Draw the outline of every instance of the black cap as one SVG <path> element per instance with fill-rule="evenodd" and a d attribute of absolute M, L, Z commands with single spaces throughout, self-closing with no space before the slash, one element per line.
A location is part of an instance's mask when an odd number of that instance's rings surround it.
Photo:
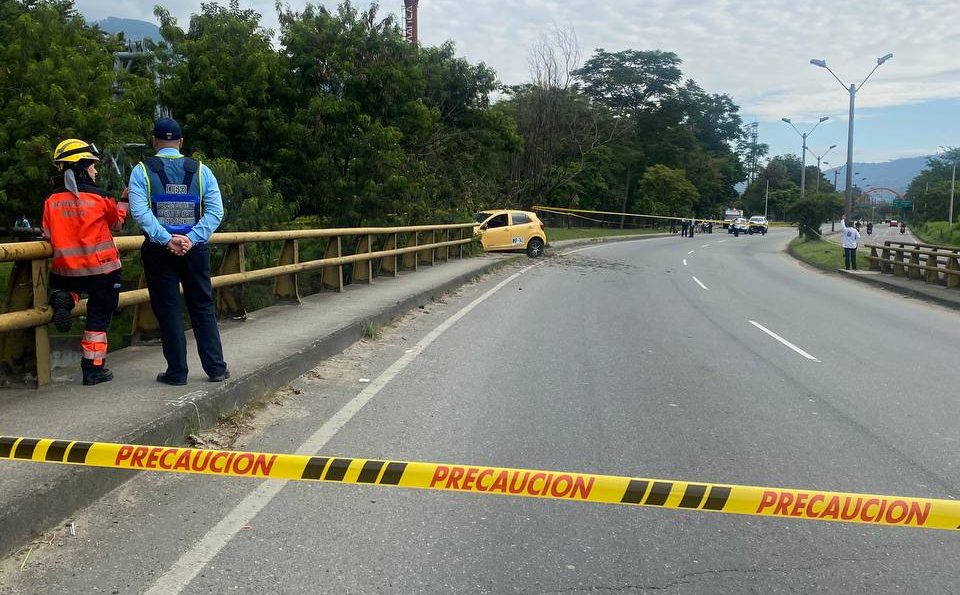
<path fill-rule="evenodd" d="M 182 137 L 182 131 L 180 126 L 173 118 L 161 118 L 156 120 L 153 132 L 154 137 L 161 140 L 180 140 Z"/>

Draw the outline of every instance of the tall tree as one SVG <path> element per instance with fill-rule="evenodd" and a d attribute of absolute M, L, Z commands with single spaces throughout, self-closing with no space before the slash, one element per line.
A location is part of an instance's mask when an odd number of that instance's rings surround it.
<path fill-rule="evenodd" d="M 64 0 L 3 0 L 0 4 L 0 111 L 0 183 L 0 215 L 6 221 L 25 212 L 34 222 L 41 209 L 40 197 L 50 190 L 50 180 L 55 172 L 52 166 L 52 151 L 60 140 L 75 136 L 105 147 L 133 138 L 140 139 L 152 110 L 151 81 L 125 72 L 114 73 L 112 51 L 122 49 L 118 39 L 88 25 L 76 11 L 72 2 Z M 121 96 L 115 94 L 115 88 L 125 89 Z"/>

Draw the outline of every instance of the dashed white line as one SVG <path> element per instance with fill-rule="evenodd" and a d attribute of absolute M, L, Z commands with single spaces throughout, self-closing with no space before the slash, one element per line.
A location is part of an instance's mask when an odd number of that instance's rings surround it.
<path fill-rule="evenodd" d="M 687 266 L 687 260 L 685 259 L 683 259 L 683 265 L 686 266 Z"/>
<path fill-rule="evenodd" d="M 695 250 L 692 250 L 688 252 L 687 255 L 693 254 Z"/>
<path fill-rule="evenodd" d="M 776 333 L 766 328 L 762 325 L 752 320 L 749 320 L 750 323 L 767 334 L 802 356 L 809 360 L 820 362 L 820 360 L 782 337 Z"/>
<path fill-rule="evenodd" d="M 702 283 L 696 276 L 692 276 L 692 278 L 701 288 L 705 290 L 709 290 L 709 288 Z"/>
<path fill-rule="evenodd" d="M 727 241 L 726 239 L 722 240 L 719 240 L 718 243 L 723 243 Z"/>
<path fill-rule="evenodd" d="M 704 248 L 709 247 L 712 245 L 710 244 L 704 244 L 706 245 L 702 245 L 701 248 Z"/>

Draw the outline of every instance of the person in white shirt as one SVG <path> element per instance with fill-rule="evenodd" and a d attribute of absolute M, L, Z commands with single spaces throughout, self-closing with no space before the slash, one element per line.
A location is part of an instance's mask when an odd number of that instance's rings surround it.
<path fill-rule="evenodd" d="M 860 239 L 860 232 L 854 227 L 846 226 L 845 215 L 841 218 L 841 235 L 844 252 L 845 270 L 857 270 L 856 261 L 857 246 Z"/>

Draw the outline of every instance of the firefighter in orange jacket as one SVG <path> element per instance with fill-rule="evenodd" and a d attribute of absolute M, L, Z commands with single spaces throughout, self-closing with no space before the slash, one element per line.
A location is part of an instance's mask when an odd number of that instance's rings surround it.
<path fill-rule="evenodd" d="M 43 235 L 53 246 L 50 282 L 53 291 L 50 302 L 54 311 L 53 320 L 57 329 L 65 333 L 71 326 L 71 311 L 84 293 L 88 296 L 86 322 L 81 344 L 82 357 L 81 364 L 83 385 L 93 385 L 112 380 L 113 374 L 104 366 L 107 349 L 107 332 L 112 316 L 118 305 L 121 261 L 110 230 L 121 230 L 127 211 L 126 202 L 117 203 L 96 185 L 98 154 L 96 146 L 77 139 L 68 139 L 61 142 L 54 151 L 54 165 L 63 172 L 62 183 L 45 201 L 42 222 Z"/>

